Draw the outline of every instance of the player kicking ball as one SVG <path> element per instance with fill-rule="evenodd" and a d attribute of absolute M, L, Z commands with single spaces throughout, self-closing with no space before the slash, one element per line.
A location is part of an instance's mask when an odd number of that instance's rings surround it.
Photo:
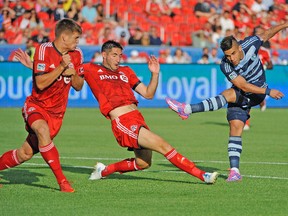
<path fill-rule="evenodd" d="M 209 98 L 197 104 L 187 104 L 179 102 L 170 98 L 166 98 L 166 101 L 169 107 L 174 111 L 184 120 L 188 118 L 191 114 L 200 112 L 213 111 L 217 110 L 228 104 L 227 111 L 227 118 L 230 128 L 228 146 L 228 153 L 230 165 L 230 172 L 226 182 L 233 182 L 243 180 L 239 170 L 240 160 L 240 156 L 242 152 L 242 134 L 245 122 L 250 118 L 249 114 L 251 107 L 259 105 L 264 100 L 267 95 L 277 100 L 281 99 L 285 96 L 283 93 L 275 89 L 269 89 L 266 81 L 264 68 L 258 56 L 258 51 L 263 42 L 267 41 L 271 38 L 278 32 L 288 27 L 288 23 L 287 22 L 283 24 L 277 25 L 254 36 L 246 37 L 244 40 L 238 41 L 232 36 L 228 36 L 223 39 L 220 46 L 225 56 L 224 56 L 220 65 L 221 70 L 227 78 L 232 83 L 232 87 L 224 91 L 220 94 L 214 97 Z"/>

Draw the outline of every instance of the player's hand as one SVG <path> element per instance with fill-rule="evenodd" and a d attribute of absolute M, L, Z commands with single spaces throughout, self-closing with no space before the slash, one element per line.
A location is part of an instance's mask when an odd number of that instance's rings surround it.
<path fill-rule="evenodd" d="M 68 66 L 71 62 L 71 58 L 69 54 L 67 54 L 69 53 L 65 54 L 62 56 L 62 60 L 60 64 L 65 68 L 68 67 Z"/>
<path fill-rule="evenodd" d="M 72 76 L 76 74 L 76 70 L 73 68 L 67 68 L 62 74 L 62 76 Z"/>
<path fill-rule="evenodd" d="M 152 55 L 152 56 L 149 57 L 148 62 L 148 66 L 149 70 L 153 73 L 157 73 L 158 74 L 160 70 L 160 65 L 156 57 Z"/>
<path fill-rule="evenodd" d="M 277 100 L 282 99 L 284 96 L 285 95 L 281 92 L 275 89 L 271 89 L 269 96 Z"/>
<path fill-rule="evenodd" d="M 19 48 L 19 49 L 15 51 L 15 58 L 19 61 L 25 66 L 28 68 L 33 69 L 33 63 L 30 58 L 28 54 L 26 52 Z"/>

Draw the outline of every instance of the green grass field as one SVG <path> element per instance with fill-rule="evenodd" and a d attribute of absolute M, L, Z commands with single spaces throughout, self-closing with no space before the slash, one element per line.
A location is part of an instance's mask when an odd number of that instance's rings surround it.
<path fill-rule="evenodd" d="M 76 215 L 135 215 L 166 215 L 216 215 L 270 215 L 288 215 L 288 134 L 287 130 L 288 116 L 288 109 L 269 109 L 265 112 L 261 112 L 257 109 L 252 109 L 251 129 L 243 133 L 243 150 L 241 158 L 241 172 L 243 176 L 242 182 L 236 183 L 225 183 L 229 167 L 227 154 L 228 128 L 225 109 L 214 112 L 196 114 L 184 122 L 177 115 L 168 109 L 142 109 L 141 110 L 151 130 L 162 136 L 182 154 L 196 162 L 199 167 L 208 171 L 217 171 L 221 173 L 215 185 L 207 185 L 174 167 L 161 155 L 154 153 L 152 167 L 145 171 L 111 175 L 107 179 L 89 182 L 88 178 L 96 161 L 100 161 L 106 164 L 133 156 L 132 152 L 118 146 L 112 134 L 109 121 L 100 114 L 98 109 L 68 109 L 60 133 L 54 141 L 60 153 L 64 172 L 77 191 L 72 194 L 68 194 L 59 192 L 58 186 L 52 173 L 39 154 L 29 161 L 18 167 L 0 172 L 0 216 L 37 215 L 61 215 L 65 216 Z M 0 113 L 1 124 L 0 129 L 0 155 L 8 150 L 20 147 L 26 136 L 20 109 L 13 108 L 5 109 L 1 108 Z"/>

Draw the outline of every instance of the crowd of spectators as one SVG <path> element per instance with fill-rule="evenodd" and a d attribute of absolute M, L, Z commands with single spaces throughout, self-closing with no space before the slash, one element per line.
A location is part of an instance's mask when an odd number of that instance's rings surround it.
<path fill-rule="evenodd" d="M 108 40 L 117 40 L 124 46 L 130 45 L 151 46 L 187 46 L 207 48 L 211 51 L 218 47 L 219 43 L 224 36 L 233 34 L 238 40 L 253 34 L 254 28 L 260 25 L 264 28 L 268 28 L 274 25 L 288 20 L 288 0 L 240 0 L 236 1 L 230 0 L 126 0 L 109 1 L 109 6 L 105 0 L 0 0 L 0 44 L 22 44 L 31 43 L 35 45 L 54 39 L 54 27 L 56 22 L 64 18 L 70 18 L 81 24 L 83 31 L 83 35 L 80 40 L 80 45 L 99 45 Z M 192 59 L 179 48 L 172 57 L 164 58 L 168 49 L 160 49 L 159 57 L 169 63 L 190 63 Z M 272 50 L 287 48 L 288 40 L 288 31 L 283 31 L 272 38 L 271 43 Z M 212 62 L 210 54 L 203 53 L 200 63 Z"/>

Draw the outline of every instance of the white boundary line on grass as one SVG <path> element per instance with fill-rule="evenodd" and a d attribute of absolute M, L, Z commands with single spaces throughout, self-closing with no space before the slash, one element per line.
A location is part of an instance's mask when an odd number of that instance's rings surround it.
<path fill-rule="evenodd" d="M 103 160 L 105 161 L 109 160 L 112 161 L 116 161 L 123 160 L 123 158 L 98 158 L 80 157 L 60 157 L 60 159 L 77 160 L 92 160 L 99 161 Z M 288 165 L 288 162 L 257 162 L 241 161 L 241 164 L 256 164 L 273 165 Z M 227 159 L 227 161 L 216 161 L 210 160 L 212 161 L 200 160 L 193 160 L 193 162 L 198 163 L 229 163 Z M 155 161 L 168 161 L 165 159 L 161 160 L 161 159 L 159 160 L 152 160 Z M 34 156 L 33 158 L 43 158 L 40 156 Z"/>
<path fill-rule="evenodd" d="M 288 178 L 284 177 L 270 176 L 262 176 L 246 175 L 242 175 L 243 177 L 250 178 L 268 179 L 287 180 L 288 180 Z M 78 159 L 85 160 L 117 160 L 117 161 L 121 159 L 117 158 L 93 158 L 73 157 L 60 157 L 63 159 L 73 159 L 80 160 Z M 268 162 L 246 162 L 248 164 L 250 163 L 255 164 L 282 165 L 288 165 L 288 163 Z M 164 170 L 156 171 L 144 170 L 144 172 L 159 172 L 178 173 L 186 173 L 182 171 L 170 171 Z M 85 169 L 89 169 L 93 170 L 94 167 L 86 166 L 62 166 L 64 167 L 68 167 Z M 48 165 L 44 163 L 40 164 L 36 163 L 25 163 L 22 165 L 39 166 L 45 166 L 47 167 Z M 227 161 L 199 161 L 197 162 L 214 163 L 227 163 Z M 223 174 L 220 175 L 224 176 L 228 176 L 229 175 Z M 158 161 L 168 161 L 166 160 L 155 160 Z M 35 156 L 38 158 L 43 158 L 40 156 Z M 241 162 L 244 163 L 246 163 L 245 162 Z"/>

